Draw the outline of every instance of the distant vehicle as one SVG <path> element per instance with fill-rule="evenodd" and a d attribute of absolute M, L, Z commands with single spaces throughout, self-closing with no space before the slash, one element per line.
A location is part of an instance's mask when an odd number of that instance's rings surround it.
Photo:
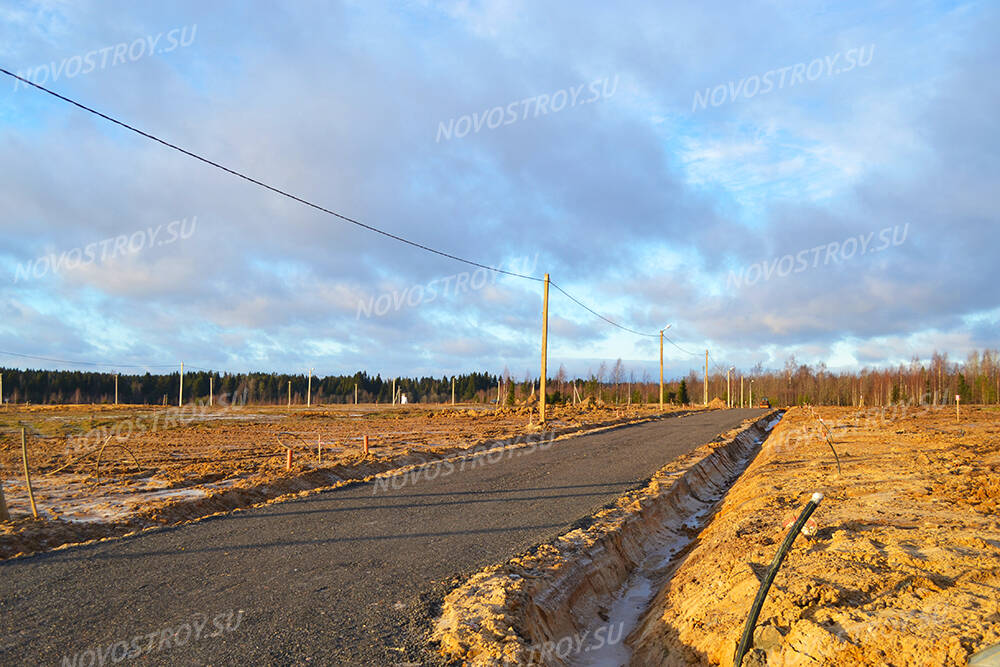
<path fill-rule="evenodd" d="M 765 397 L 761 399 L 758 407 L 761 408 L 768 408 L 772 407 L 767 397 Z"/>

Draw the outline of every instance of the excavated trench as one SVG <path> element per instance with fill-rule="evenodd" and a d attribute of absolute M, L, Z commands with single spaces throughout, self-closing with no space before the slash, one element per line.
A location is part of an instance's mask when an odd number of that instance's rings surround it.
<path fill-rule="evenodd" d="M 447 596 L 434 635 L 444 654 L 474 665 L 534 664 L 557 665 L 627 665 L 631 657 L 628 637 L 637 626 L 681 555 L 692 545 L 717 505 L 757 453 L 783 412 L 775 411 L 764 417 L 746 423 L 660 469 L 646 487 L 620 497 L 614 506 L 593 515 L 590 525 L 570 532 L 526 554 L 480 572 Z"/>

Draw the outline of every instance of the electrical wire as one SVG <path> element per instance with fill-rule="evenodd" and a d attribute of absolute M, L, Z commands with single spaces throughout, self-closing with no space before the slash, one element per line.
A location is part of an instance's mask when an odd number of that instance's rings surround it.
<path fill-rule="evenodd" d="M 0 67 L 1 72 L 79 108 L 167 147 L 280 195 L 372 232 L 425 251 L 476 267 L 499 273 L 539 282 L 544 279 L 490 266 L 430 247 L 357 220 L 268 184 L 169 142 L 60 94 Z"/>
<path fill-rule="evenodd" d="M 537 282 L 543 282 L 542 278 L 490 266 L 430 247 L 357 220 L 278 188 L 190 151 L 101 112 L 0 67 L 0 72 L 85 111 L 169 148 L 277 194 L 372 232 L 425 251 L 472 266 L 494 272 Z M 624 331 L 643 337 L 658 337 L 663 332 L 645 333 L 622 325 L 594 310 L 550 280 L 550 284 L 576 304 L 607 323 Z M 689 355 L 698 355 L 679 346 L 671 339 L 664 336 L 673 346 Z M 54 361 L 60 361 L 26 355 L 12 355 Z M 102 365 L 89 362 L 62 362 L 66 363 L 80 363 L 86 365 Z M 148 366 L 149 367 L 169 367 L 172 365 Z M 138 366 L 119 365 L 123 367 L 144 367 Z"/>
<path fill-rule="evenodd" d="M 22 354 L 0 350 L 0 355 L 10 356 L 23 358 L 75 365 L 115 367 L 116 368 L 167 368 L 176 367 L 178 364 L 144 364 L 140 365 L 132 364 L 125 364 L 79 361 L 65 360 L 39 356 Z"/>

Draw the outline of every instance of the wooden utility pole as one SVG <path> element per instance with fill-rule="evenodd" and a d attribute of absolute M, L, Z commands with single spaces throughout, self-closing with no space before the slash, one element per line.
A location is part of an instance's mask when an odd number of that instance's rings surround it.
<path fill-rule="evenodd" d="M 455 379 L 453 375 L 451 382 L 451 405 L 455 405 L 456 400 L 455 399 Z"/>
<path fill-rule="evenodd" d="M 22 426 L 21 431 L 22 457 L 27 489 L 34 519 L 39 518 L 31 484 L 29 468 L 27 457 L 26 443 L 25 428 Z"/>
<path fill-rule="evenodd" d="M 740 385 L 741 389 L 740 398 L 740 407 L 742 408 L 746 407 L 744 401 L 744 378 L 741 374 L 740 379 Z"/>
<path fill-rule="evenodd" d="M 183 361 L 180 365 L 179 398 L 179 407 L 183 406 Z"/>
<path fill-rule="evenodd" d="M 289 380 L 287 384 L 287 406 L 290 407 L 291 405 L 291 380 Z"/>
<path fill-rule="evenodd" d="M 354 404 L 357 405 L 358 403 L 358 385 L 359 384 L 355 383 L 354 392 Z"/>
<path fill-rule="evenodd" d="M 726 374 L 727 372 L 726 380 L 727 378 L 727 408 L 731 408 L 732 406 L 730 386 L 730 373 L 731 369 L 727 369 Z"/>
<path fill-rule="evenodd" d="M 663 350 L 664 331 L 661 328 L 659 339 L 659 360 L 660 364 L 659 369 L 659 405 L 662 412 L 664 405 L 664 373 Z"/>
<path fill-rule="evenodd" d="M 307 407 L 311 405 L 311 379 L 313 368 L 309 368 L 309 373 L 307 387 Z"/>
<path fill-rule="evenodd" d="M 396 378 L 393 378 L 392 383 L 392 389 L 391 387 L 392 394 L 391 401 L 392 405 L 395 405 L 396 401 Z"/>
<path fill-rule="evenodd" d="M 547 354 L 547 331 L 548 309 L 549 285 L 550 279 L 548 273 L 545 273 L 544 280 L 543 314 L 542 335 L 541 366 L 540 393 L 540 425 L 545 423 L 546 394 Z"/>
<path fill-rule="evenodd" d="M 709 353 L 706 348 L 705 357 L 704 386 L 703 390 L 704 400 L 704 404 L 707 408 L 708 402 L 708 359 Z"/>
<path fill-rule="evenodd" d="M 209 402 L 210 407 L 214 406 L 214 376 L 210 374 L 209 378 L 210 390 L 210 404 Z"/>
<path fill-rule="evenodd" d="M 114 377 L 115 393 L 115 399 L 114 404 L 118 406 L 118 374 L 116 373 Z M 2 382 L 0 382 L 0 389 L 2 389 Z M 0 393 L 0 399 L 2 399 L 2 393 Z M 2 404 L 2 400 L 0 400 L 0 404 Z"/>
<path fill-rule="evenodd" d="M 956 403 L 956 422 L 959 422 L 960 418 L 960 402 L 961 396 L 958 394 L 955 395 Z"/>

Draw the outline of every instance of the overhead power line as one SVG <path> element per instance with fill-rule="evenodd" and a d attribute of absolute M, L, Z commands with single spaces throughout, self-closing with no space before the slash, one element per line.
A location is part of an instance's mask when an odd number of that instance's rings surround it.
<path fill-rule="evenodd" d="M 536 282 L 544 282 L 542 278 L 490 266 L 416 242 L 347 216 L 266 183 L 167 141 L 65 96 L 0 67 L 0 72 L 85 111 L 169 148 L 277 194 L 369 231 L 422 250 L 475 267 Z M 627 332 L 644 337 L 659 337 L 660 332 L 646 333 L 635 330 L 615 322 L 586 305 L 550 280 L 551 285 L 581 307 L 609 324 Z M 668 338 L 670 343 L 685 353 L 694 354 L 685 350 Z"/>
<path fill-rule="evenodd" d="M 268 184 L 176 145 L 60 94 L 0 67 L 1 72 L 79 108 L 167 147 L 275 193 L 315 209 L 372 232 L 425 251 L 476 267 L 541 283 L 543 279 L 490 266 L 430 247 L 357 220 Z"/>
<path fill-rule="evenodd" d="M 99 367 L 130 368 L 141 368 L 145 369 L 152 368 L 167 368 L 176 367 L 178 364 L 126 364 L 78 361 L 58 359 L 40 356 L 22 354 L 0 350 L 0 354 L 8 356 L 76 365 L 92 366 Z"/>

